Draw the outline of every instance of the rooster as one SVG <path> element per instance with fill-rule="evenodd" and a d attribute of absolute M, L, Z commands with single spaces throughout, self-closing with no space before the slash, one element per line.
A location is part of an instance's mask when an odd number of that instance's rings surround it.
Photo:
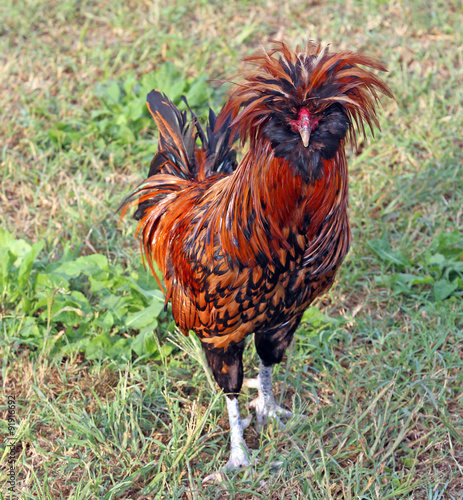
<path fill-rule="evenodd" d="M 345 147 L 348 140 L 355 144 L 355 131 L 379 126 L 375 109 L 381 93 L 392 97 L 390 90 L 370 69 L 386 71 L 382 64 L 361 54 L 348 51 L 333 53 L 326 47 L 311 42 L 301 49 L 291 50 L 285 43 L 275 42 L 271 50 L 258 53 L 245 60 L 253 66 L 232 89 L 223 108 L 217 118 L 211 110 L 206 134 L 193 114 L 190 122 L 161 92 L 154 90 L 147 97 L 148 107 L 159 129 L 158 151 L 151 164 L 148 179 L 139 185 L 123 202 L 122 217 L 130 206 L 137 206 L 135 217 L 139 222 L 137 233 L 145 260 L 154 275 L 156 263 L 164 279 L 166 305 L 170 301 L 175 322 L 185 335 L 192 329 L 200 339 L 209 366 L 217 383 L 225 393 L 230 425 L 231 455 L 223 470 L 249 466 L 248 450 L 242 433 L 251 418 L 241 419 L 237 397 L 243 384 L 243 353 L 246 337 L 253 332 L 260 365 L 258 378 L 248 385 L 258 388 L 258 398 L 252 402 L 260 428 L 271 417 L 290 417 L 291 413 L 276 404 L 272 388 L 272 365 L 281 362 L 305 311 L 312 301 L 331 287 L 337 271 L 349 249 L 350 233 L 347 210 L 348 200 L 348 177 Z M 232 146 L 236 138 L 250 146 L 238 165 Z"/>

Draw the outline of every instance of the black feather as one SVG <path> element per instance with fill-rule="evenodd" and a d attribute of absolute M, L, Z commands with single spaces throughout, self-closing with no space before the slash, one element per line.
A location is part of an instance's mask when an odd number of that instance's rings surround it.
<path fill-rule="evenodd" d="M 263 133 L 271 142 L 276 158 L 285 158 L 301 175 L 305 181 L 310 182 L 318 179 L 322 171 L 322 159 L 328 160 L 334 157 L 341 142 L 346 136 L 350 123 L 341 105 L 333 104 L 319 116 L 319 123 L 312 132 L 308 148 L 303 146 L 299 133 L 293 130 L 285 118 L 290 115 L 288 109 L 278 110 L 271 114 L 269 119 L 263 126 Z"/>
<path fill-rule="evenodd" d="M 209 112 L 209 121 L 205 133 L 197 117 L 190 107 L 185 96 L 181 96 L 191 114 L 191 120 L 187 116 L 187 112 L 181 112 L 167 96 L 156 90 L 152 90 L 147 97 L 147 104 L 158 126 L 159 131 L 158 150 L 151 163 L 148 174 L 148 178 L 158 174 L 170 174 L 188 180 L 194 180 L 198 178 L 199 170 L 194 151 L 199 148 L 206 152 L 206 162 L 204 169 L 206 177 L 219 174 L 231 174 L 237 166 L 236 153 L 231 147 L 238 137 L 237 133 L 232 134 L 230 126 L 231 116 L 224 118 L 221 128 L 217 128 L 217 117 L 211 108 Z M 159 199 L 150 199 L 140 203 L 134 215 L 135 219 L 140 220 L 143 216 L 146 209 L 159 202 Z M 198 138 L 201 145 L 196 144 Z"/>

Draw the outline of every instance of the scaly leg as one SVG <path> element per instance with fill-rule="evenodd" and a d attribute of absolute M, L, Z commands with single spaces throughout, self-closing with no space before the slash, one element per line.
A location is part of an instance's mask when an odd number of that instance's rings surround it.
<path fill-rule="evenodd" d="M 273 417 L 282 427 L 283 425 L 278 417 L 288 418 L 292 418 L 292 413 L 276 404 L 272 387 L 272 366 L 266 367 L 260 360 L 260 368 L 258 377 L 255 379 L 248 379 L 243 382 L 245 386 L 258 389 L 258 397 L 247 405 L 256 409 L 257 419 L 257 428 L 260 432 L 265 424 L 266 425 L 269 417 Z"/>
<path fill-rule="evenodd" d="M 230 435 L 231 449 L 230 458 L 224 468 L 227 469 L 245 467 L 249 465 L 248 454 L 248 449 L 243 436 L 243 430 L 249 426 L 252 417 L 250 414 L 246 419 L 242 420 L 239 413 L 238 400 L 237 398 L 231 399 L 228 397 L 226 398 L 230 427 Z"/>
<path fill-rule="evenodd" d="M 243 430 L 249 426 L 252 416 L 250 415 L 243 420 L 240 417 L 238 403 L 238 399 L 235 397 L 231 398 L 228 396 L 226 397 L 230 428 L 230 449 L 231 447 L 230 457 L 226 465 L 219 471 L 209 475 L 203 479 L 203 483 L 211 481 L 220 481 L 222 478 L 222 473 L 227 470 L 246 467 L 250 465 L 248 457 L 249 451 L 243 436 Z"/>

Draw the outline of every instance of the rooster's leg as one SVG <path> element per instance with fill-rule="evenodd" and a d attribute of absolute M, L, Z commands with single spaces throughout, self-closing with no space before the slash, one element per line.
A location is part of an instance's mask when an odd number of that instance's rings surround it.
<path fill-rule="evenodd" d="M 241 419 L 239 411 L 238 400 L 238 395 L 241 389 L 243 378 L 242 354 L 244 349 L 244 341 L 228 346 L 228 349 L 217 349 L 206 345 L 205 350 L 206 358 L 216 381 L 226 395 L 227 408 L 228 412 L 230 428 L 230 446 L 231 450 L 229 460 L 221 470 L 206 477 L 202 482 L 217 481 L 222 478 L 222 472 L 226 470 L 243 468 L 249 466 L 250 462 L 248 458 L 248 449 L 243 436 L 243 431 L 250 423 L 252 416 L 250 415 L 245 419 Z"/>
<path fill-rule="evenodd" d="M 219 471 L 209 475 L 203 479 L 203 483 L 210 482 L 217 482 L 223 480 L 222 473 L 228 470 L 239 469 L 251 465 L 248 457 L 249 451 L 243 436 L 243 430 L 249 426 L 252 416 L 248 416 L 246 419 L 242 420 L 239 413 L 238 399 L 235 397 L 226 396 L 230 428 L 230 458 L 224 467 Z"/>
<path fill-rule="evenodd" d="M 224 468 L 227 469 L 249 466 L 248 449 L 243 436 L 243 431 L 249 424 L 251 419 L 248 416 L 245 420 L 241 420 L 239 412 L 238 401 L 236 397 L 232 399 L 227 396 L 227 405 L 230 428 L 230 449 L 231 447 L 230 457 Z"/>
<path fill-rule="evenodd" d="M 273 417 L 282 427 L 282 424 L 278 417 L 290 418 L 293 414 L 291 412 L 282 408 L 276 404 L 272 388 L 272 366 L 282 361 L 284 354 L 289 346 L 293 337 L 294 332 L 299 324 L 301 317 L 295 317 L 293 320 L 265 331 L 255 333 L 255 341 L 256 349 L 260 359 L 260 369 L 257 379 L 243 382 L 245 386 L 258 388 L 258 397 L 248 405 L 256 409 L 257 417 L 257 427 L 260 431 L 267 422 L 269 417 Z"/>
<path fill-rule="evenodd" d="M 267 424 L 269 417 L 273 417 L 281 426 L 282 424 L 279 417 L 288 418 L 292 416 L 293 413 L 281 407 L 276 404 L 272 387 L 272 366 L 265 366 L 261 360 L 259 374 L 257 378 L 243 381 L 245 386 L 258 389 L 258 397 L 247 405 L 254 408 L 255 408 L 257 416 L 257 429 L 260 430 Z"/>

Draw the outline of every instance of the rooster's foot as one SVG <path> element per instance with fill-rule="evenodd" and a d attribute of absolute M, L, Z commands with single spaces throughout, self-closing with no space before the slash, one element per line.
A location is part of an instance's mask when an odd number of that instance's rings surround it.
<path fill-rule="evenodd" d="M 256 427 L 259 432 L 262 431 L 263 427 L 268 423 L 269 418 L 273 418 L 277 422 L 280 427 L 284 427 L 284 425 L 280 418 L 289 419 L 293 416 L 293 413 L 279 406 L 274 402 L 267 402 L 259 396 L 246 405 L 250 408 L 254 408 L 256 411 L 257 423 Z"/>
<path fill-rule="evenodd" d="M 224 480 L 226 472 L 238 472 L 239 470 L 243 470 L 249 467 L 251 464 L 247 454 L 248 450 L 241 448 L 238 450 L 232 450 L 230 457 L 228 461 L 225 466 L 218 471 L 211 474 L 205 477 L 202 481 L 203 484 L 210 482 L 221 482 Z"/>
<path fill-rule="evenodd" d="M 258 397 L 254 400 L 248 403 L 248 407 L 255 408 L 257 416 L 257 426 L 258 431 L 262 431 L 263 427 L 267 424 L 269 418 L 274 418 L 281 428 L 285 425 L 281 422 L 280 417 L 287 419 L 291 418 L 294 415 L 289 411 L 277 405 L 274 396 L 272 386 L 272 366 L 265 366 L 261 360 L 259 374 L 257 378 L 244 380 L 243 385 L 246 387 L 258 389 Z"/>

